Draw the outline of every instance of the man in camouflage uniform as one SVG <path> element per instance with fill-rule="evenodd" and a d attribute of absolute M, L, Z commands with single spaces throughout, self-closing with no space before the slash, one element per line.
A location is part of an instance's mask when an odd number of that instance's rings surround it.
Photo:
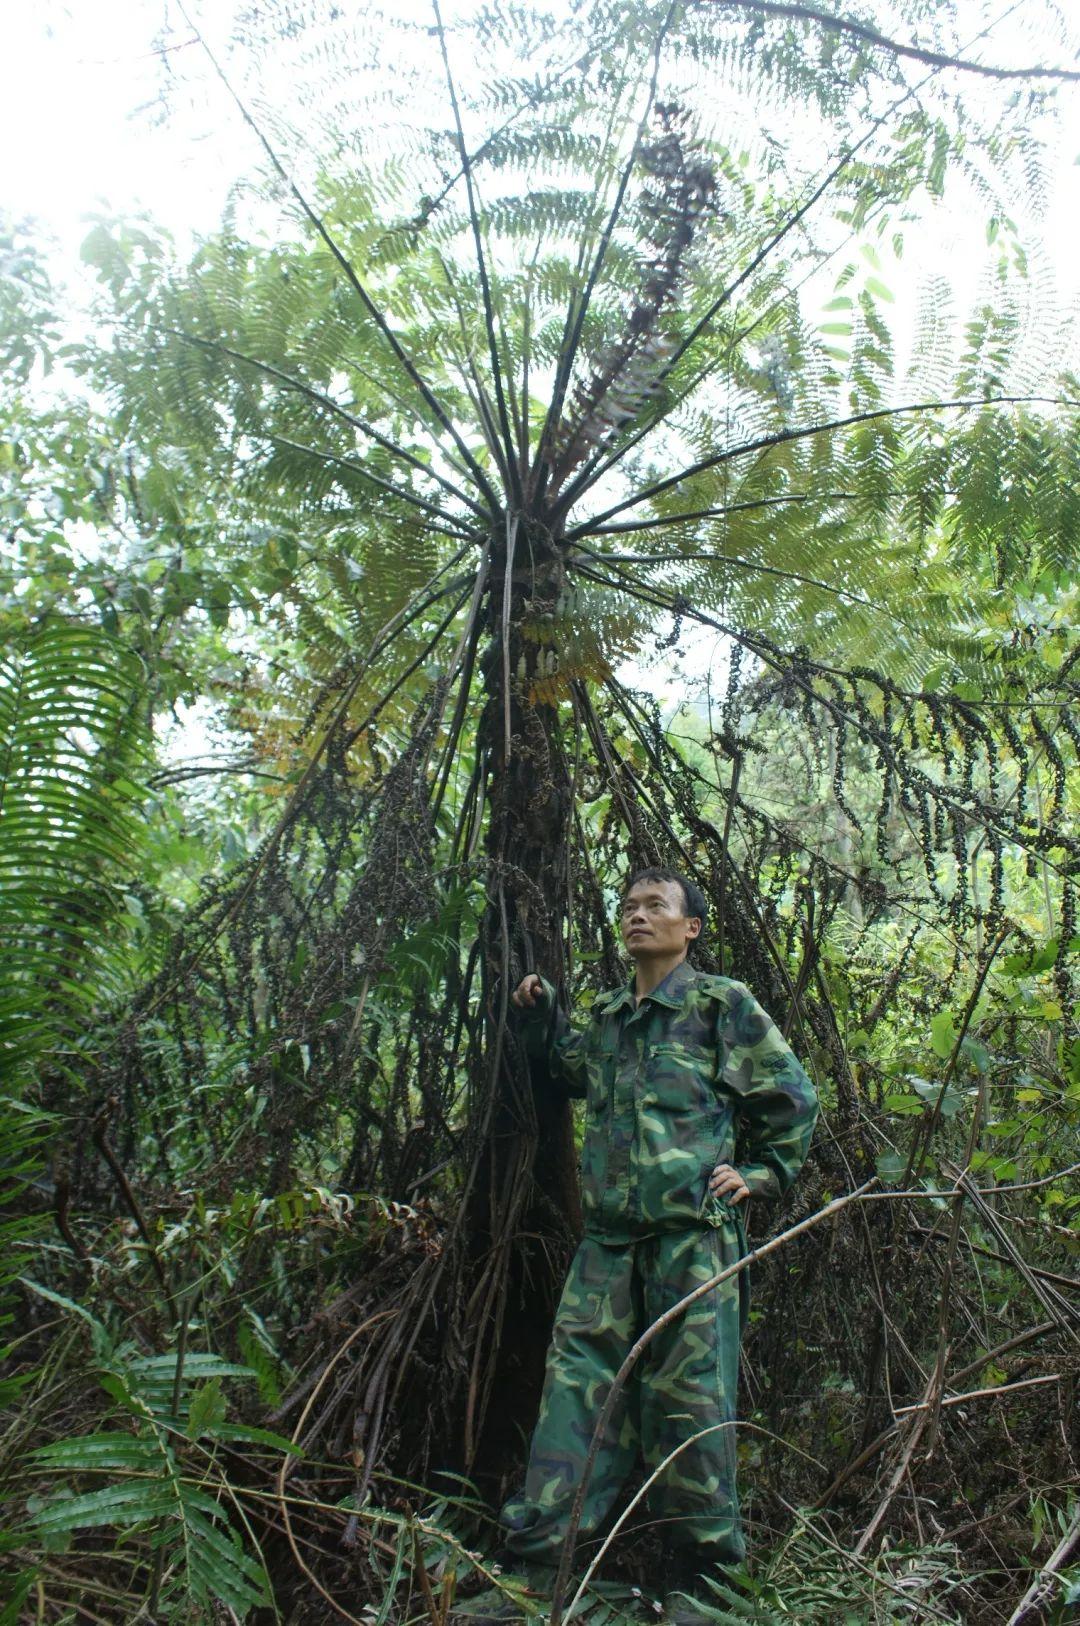
<path fill-rule="evenodd" d="M 508 1552 L 534 1568 L 557 1562 L 595 1424 L 612 1379 L 637 1336 L 673 1304 L 746 1253 L 740 1207 L 751 1195 L 775 1195 L 790 1186 L 807 1154 L 817 1109 L 814 1087 L 774 1024 L 743 984 L 693 970 L 685 955 L 705 922 L 706 902 L 698 887 L 670 871 L 651 869 L 634 876 L 622 901 L 622 934 L 636 971 L 631 983 L 596 999 L 583 1030 L 575 1031 L 556 1006 L 553 988 L 536 975 L 527 976 L 513 994 L 527 1051 L 546 1058 L 556 1085 L 587 1103 L 581 1177 L 585 1230 L 559 1305 L 523 1492 L 501 1514 Z M 679 1580 L 690 1594 L 699 1575 L 744 1557 L 735 1482 L 735 1403 L 746 1290 L 745 1271 L 691 1307 L 653 1340 L 635 1367 L 596 1458 L 584 1503 L 580 1534 L 587 1537 L 602 1524 L 640 1453 L 650 1471 L 699 1430 L 713 1430 L 686 1447 L 662 1473 L 650 1495 L 651 1511 L 682 1558 Z M 683 1596 L 668 1610 L 671 1621 L 698 1621 L 692 1599 Z M 734 1166 L 736 1130 L 747 1155 Z"/>

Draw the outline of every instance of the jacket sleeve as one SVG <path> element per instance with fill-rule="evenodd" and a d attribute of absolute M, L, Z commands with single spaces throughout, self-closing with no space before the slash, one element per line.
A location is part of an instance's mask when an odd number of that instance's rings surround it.
<path fill-rule="evenodd" d="M 588 1030 L 580 1032 L 573 1027 L 557 1002 L 552 985 L 542 977 L 543 997 L 534 1007 L 524 1010 L 511 1006 L 515 1025 L 529 1058 L 546 1063 L 554 1083 L 568 1097 L 582 1098 L 586 1095 L 588 1078 L 586 1058 Z"/>
<path fill-rule="evenodd" d="M 806 1159 L 818 1110 L 817 1096 L 812 1082 L 771 1018 L 743 984 L 730 985 L 728 999 L 720 1013 L 718 1039 L 721 1045 L 723 1085 L 736 1097 L 736 1107 L 743 1133 L 746 1156 L 737 1166 L 752 1195 L 774 1196 L 788 1190 Z"/>

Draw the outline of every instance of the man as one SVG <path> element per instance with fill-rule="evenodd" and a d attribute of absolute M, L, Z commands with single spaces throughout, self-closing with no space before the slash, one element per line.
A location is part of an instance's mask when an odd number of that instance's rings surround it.
<path fill-rule="evenodd" d="M 652 868 L 634 874 L 623 898 L 620 929 L 635 971 L 631 983 L 595 1000 L 583 1031 L 574 1031 L 556 1006 L 553 988 L 533 973 L 512 994 L 527 1052 L 546 1056 L 557 1087 L 587 1102 L 581 1177 L 585 1231 L 560 1300 L 523 1493 L 506 1504 L 501 1516 L 508 1552 L 535 1570 L 557 1563 L 596 1420 L 614 1375 L 636 1337 L 674 1303 L 746 1253 L 741 1211 L 751 1195 L 775 1195 L 790 1186 L 806 1156 L 818 1107 L 812 1084 L 776 1027 L 743 984 L 693 970 L 685 957 L 706 922 L 706 900 L 697 886 L 671 870 Z M 667 1619 L 684 1624 L 704 1619 L 693 1600 L 703 1578 L 745 1556 L 736 1494 L 734 1421 L 740 1336 L 746 1308 L 745 1271 L 701 1299 L 653 1340 L 636 1366 L 599 1450 L 584 1502 L 581 1533 L 586 1538 L 602 1524 L 640 1452 L 650 1471 L 700 1430 L 712 1430 L 680 1452 L 654 1485 L 649 1504 L 679 1559 Z M 734 1165 L 736 1131 L 746 1156 Z"/>

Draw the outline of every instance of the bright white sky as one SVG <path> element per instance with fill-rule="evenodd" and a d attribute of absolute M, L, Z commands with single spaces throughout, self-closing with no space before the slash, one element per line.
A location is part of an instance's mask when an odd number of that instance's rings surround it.
<path fill-rule="evenodd" d="M 157 122 L 153 105 L 161 82 L 157 43 L 163 34 L 179 70 L 198 49 L 173 0 L 44 0 L 44 4 L 8 8 L 3 29 L 7 69 L 0 98 L 0 148 L 7 157 L 0 185 L 0 208 L 20 217 L 36 217 L 72 259 L 92 213 L 147 211 L 183 239 L 212 230 L 219 220 L 229 184 L 259 159 L 254 140 L 221 90 L 199 73 L 207 104 L 174 106 L 167 123 Z M 1042 229 L 1061 281 L 1072 290 L 1080 286 L 1080 170 L 1080 84 L 1060 89 L 1061 122 L 1055 144 L 1053 197 Z M 1008 64 L 1054 59 L 1054 46 L 1033 27 L 1040 4 L 1000 0 L 1001 20 L 972 56 Z M 974 220 L 954 211 L 940 211 L 928 231 L 931 261 L 944 251 L 952 275 L 963 261 L 985 262 L 984 218 Z M 213 0 L 190 0 L 191 8 L 211 37 L 227 34 L 232 5 Z M 960 10 L 970 9 L 973 34 L 987 15 L 987 0 L 961 0 Z M 430 15 L 426 0 L 395 0 L 395 14 Z M 983 92 L 986 82 L 953 74 L 973 95 Z M 357 16 L 371 11 L 363 0 L 343 1 L 344 10 Z M 454 0 L 444 0 L 444 12 L 453 17 Z"/>
<path fill-rule="evenodd" d="M 7 159 L 0 185 L 0 211 L 36 221 L 56 242 L 59 280 L 79 280 L 78 246 L 95 212 L 131 214 L 144 211 L 171 229 L 181 248 L 218 225 L 230 183 L 255 168 L 262 155 L 225 94 L 202 70 L 189 79 L 190 54 L 199 52 L 173 0 L 45 0 L 40 6 L 9 6 L 4 27 L 7 72 L 0 101 L 0 147 Z M 1046 131 L 1053 147 L 1050 205 L 1042 221 L 1025 220 L 1023 199 L 1015 205 L 1018 225 L 1057 288 L 1060 305 L 1073 305 L 1080 291 L 1080 85 L 1061 87 L 1059 128 Z M 882 276 L 908 298 L 923 278 L 946 269 L 961 310 L 974 295 L 987 260 L 985 207 L 970 208 L 955 197 L 927 218 L 925 231 L 908 231 L 903 271 L 884 266 Z M 970 8 L 973 37 L 990 14 L 1002 19 L 972 56 L 1010 64 L 1055 60 L 1055 45 L 1033 27 L 1041 6 L 1032 0 L 961 0 L 961 16 Z M 157 45 L 163 37 L 183 79 L 199 86 L 196 96 L 178 97 L 165 122 L 154 108 L 162 77 Z M 230 0 L 188 0 L 207 33 L 226 35 L 234 7 Z M 375 12 L 362 0 L 341 0 L 347 16 L 371 21 Z M 396 14 L 429 15 L 427 0 L 394 0 Z M 985 94 L 985 83 L 965 76 L 964 93 Z M 444 12 L 452 19 L 455 0 L 444 0 Z M 905 317 L 898 308 L 892 318 L 902 327 Z"/>

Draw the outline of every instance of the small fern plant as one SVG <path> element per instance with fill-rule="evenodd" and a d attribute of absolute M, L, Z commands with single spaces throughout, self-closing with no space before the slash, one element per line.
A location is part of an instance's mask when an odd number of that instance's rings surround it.
<path fill-rule="evenodd" d="M 221 1447 L 237 1443 L 289 1453 L 297 1448 L 270 1431 L 228 1422 L 225 1381 L 254 1380 L 254 1371 L 209 1352 L 178 1349 L 148 1356 L 129 1343 L 115 1343 L 108 1329 L 85 1309 L 39 1286 L 35 1291 L 79 1315 L 87 1325 L 98 1382 L 113 1404 L 115 1426 L 56 1440 L 34 1451 L 26 1463 L 38 1486 L 26 1502 L 27 1518 L 20 1545 L 34 1540 L 46 1551 L 65 1549 L 86 1531 L 111 1531 L 131 1564 L 130 1597 L 142 1596 L 151 1617 L 179 1622 L 208 1620 L 214 1603 L 227 1606 L 235 1618 L 246 1619 L 253 1609 L 275 1607 L 257 1536 L 245 1511 L 240 1490 L 230 1483 Z M 56 1473 L 64 1477 L 61 1487 L 43 1492 L 43 1482 Z"/>

